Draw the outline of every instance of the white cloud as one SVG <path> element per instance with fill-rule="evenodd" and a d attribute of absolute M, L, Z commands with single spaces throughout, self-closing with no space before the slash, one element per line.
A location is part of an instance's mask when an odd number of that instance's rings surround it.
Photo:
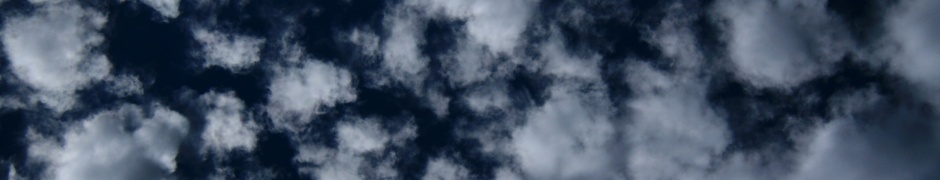
<path fill-rule="evenodd" d="M 560 78 L 573 78 L 587 80 L 600 80 L 601 76 L 600 71 L 600 56 L 596 54 L 584 58 L 568 53 L 562 38 L 559 32 L 555 32 L 553 37 L 541 47 L 540 51 L 544 61 L 540 61 L 542 73 L 554 76 Z"/>
<path fill-rule="evenodd" d="M 241 71 L 250 67 L 259 61 L 261 48 L 264 43 L 264 39 L 243 35 L 222 32 L 220 31 L 212 31 L 200 28 L 193 30 L 194 37 L 202 46 L 201 54 L 205 60 L 204 67 L 217 66 L 225 68 L 235 72 Z"/>
<path fill-rule="evenodd" d="M 423 27 L 422 23 L 419 18 L 405 10 L 399 10 L 387 15 L 384 23 L 388 28 L 390 34 L 387 40 L 385 39 L 382 47 L 384 60 L 382 64 L 384 68 L 395 81 L 406 83 L 409 86 L 416 86 L 422 82 L 426 75 L 428 59 L 421 55 L 421 51 L 418 47 L 423 38 L 421 34 Z"/>
<path fill-rule="evenodd" d="M 633 114 L 627 129 L 627 134 L 631 148 L 628 159 L 632 177 L 639 179 L 693 179 L 704 177 L 713 160 L 730 142 L 730 134 L 722 118 L 706 103 L 704 86 L 698 84 L 699 79 L 668 74 L 658 71 L 646 64 L 638 63 L 628 68 L 628 80 L 637 94 L 636 98 L 629 100 L 627 106 Z"/>
<path fill-rule="evenodd" d="M 381 62 L 383 70 L 382 74 L 376 77 L 375 83 L 381 86 L 385 86 L 389 84 L 389 80 L 393 83 L 398 83 L 412 90 L 415 95 L 422 97 L 424 102 L 439 116 L 445 116 L 449 107 L 450 98 L 445 96 L 436 86 L 426 86 L 425 82 L 428 72 L 427 68 L 429 59 L 421 54 L 419 45 L 423 39 L 422 33 L 424 29 L 424 19 L 418 14 L 411 11 L 410 7 L 405 6 L 399 7 L 387 14 L 384 20 L 384 24 L 388 27 L 387 31 L 391 34 L 383 41 L 382 46 L 383 61 Z M 363 47 L 369 48 L 367 44 Z"/>
<path fill-rule="evenodd" d="M 301 172 L 320 179 L 392 179 L 398 176 L 393 166 L 396 158 L 393 153 L 375 162 L 365 158 L 370 154 L 382 154 L 385 148 L 391 146 L 400 146 L 405 140 L 412 139 L 416 136 L 415 127 L 411 124 L 397 132 L 389 132 L 381 128 L 376 119 L 364 119 L 359 121 L 349 122 L 341 122 L 336 128 L 338 147 L 331 148 L 315 145 L 302 145 L 299 149 L 299 154 L 295 157 L 295 161 L 303 163 L 312 163 L 317 165 L 312 167 L 301 166 Z"/>
<path fill-rule="evenodd" d="M 33 98 L 48 106 L 58 113 L 68 110 L 77 103 L 73 95 L 75 91 L 87 87 L 90 83 L 104 79 L 109 75 L 111 66 L 106 57 L 94 49 L 104 41 L 104 37 L 98 32 L 106 24 L 106 17 L 102 14 L 69 2 L 37 2 L 39 7 L 36 11 L 25 16 L 19 16 L 8 19 L 1 34 L 5 52 L 10 62 L 11 71 L 20 80 L 38 91 Z"/>
<path fill-rule="evenodd" d="M 107 91 L 120 97 L 124 97 L 134 95 L 142 95 L 144 92 L 143 88 L 143 83 L 139 80 L 137 76 L 133 75 L 120 75 L 118 76 L 110 76 L 106 79 L 108 82 Z"/>
<path fill-rule="evenodd" d="M 890 68 L 893 72 L 902 76 L 920 88 L 923 94 L 940 110 L 940 96 L 934 95 L 937 90 L 940 90 L 940 84 L 937 80 L 940 76 L 940 61 L 936 60 L 940 57 L 940 37 L 940 23 L 934 13 L 936 9 L 940 8 L 940 2 L 927 0 L 902 1 L 896 8 L 891 9 L 885 25 L 889 31 L 887 38 L 899 45 L 899 51 L 895 54 L 888 55 Z"/>
<path fill-rule="evenodd" d="M 141 0 L 141 1 L 154 9 L 167 19 L 171 19 L 176 18 L 180 14 L 179 10 L 179 6 L 180 0 Z"/>
<path fill-rule="evenodd" d="M 792 179 L 826 179 L 841 178 L 865 180 L 870 179 L 931 179 L 938 175 L 935 170 L 940 166 L 936 162 L 940 161 L 940 155 L 935 154 L 940 148 L 940 142 L 933 128 L 924 125 L 936 122 L 930 112 L 910 104 L 897 104 L 881 97 L 872 89 L 836 98 L 832 102 L 834 119 L 817 127 L 809 133 L 803 135 L 797 166 Z"/>
<path fill-rule="evenodd" d="M 459 180 L 470 179 L 468 170 L 462 166 L 451 161 L 445 158 L 436 158 L 427 163 L 426 172 L 422 179 L 425 180 Z"/>
<path fill-rule="evenodd" d="M 526 177 L 537 179 L 622 179 L 618 173 L 612 169 L 613 160 L 607 150 L 614 134 L 614 130 L 609 118 L 611 110 L 605 96 L 597 89 L 584 93 L 581 88 L 582 84 L 575 82 L 563 82 L 559 85 L 550 88 L 551 97 L 544 105 L 528 113 L 526 124 L 512 133 L 512 143 L 518 162 Z"/>
<path fill-rule="evenodd" d="M 309 60 L 296 67 L 278 67 L 273 71 L 275 74 L 271 81 L 269 88 L 270 93 L 268 98 L 267 113 L 273 120 L 276 127 L 291 130 L 299 130 L 311 120 L 312 116 L 320 114 L 326 109 L 340 103 L 352 102 L 357 98 L 352 75 L 347 70 L 314 60 Z"/>
<path fill-rule="evenodd" d="M 239 150 L 252 151 L 255 147 L 257 140 L 256 135 L 260 128 L 257 124 L 245 118 L 244 105 L 242 101 L 235 96 L 234 92 L 229 91 L 220 93 L 212 91 L 200 96 L 200 101 L 207 106 L 207 111 L 205 115 L 207 122 L 202 134 L 203 143 L 203 151 L 207 150 L 217 153 L 223 153 L 234 150 Z"/>
<path fill-rule="evenodd" d="M 468 88 L 468 92 L 463 95 L 463 99 L 470 109 L 478 113 L 493 110 L 500 110 L 507 109 L 511 105 L 510 100 L 509 93 L 504 84 L 486 84 Z"/>
<path fill-rule="evenodd" d="M 842 26 L 840 22 L 829 16 L 823 1 L 788 0 L 771 2 L 766 0 L 756 1 L 725 0 L 718 3 L 716 8 L 718 19 L 727 20 L 723 27 L 725 39 L 728 43 L 729 56 L 732 63 L 732 69 L 738 77 L 758 87 L 774 87 L 789 88 L 820 75 L 829 73 L 832 63 L 838 60 L 848 51 L 851 43 L 846 40 L 848 33 Z"/>
<path fill-rule="evenodd" d="M 448 16 L 467 20 L 466 27 L 470 39 L 475 43 L 483 44 L 491 50 L 495 52 L 510 53 L 514 47 L 516 47 L 522 33 L 526 28 L 536 6 L 538 2 L 530 0 L 514 0 L 510 1 L 498 0 L 476 0 L 458 1 L 436 0 L 415 0 L 405 2 L 416 6 L 429 7 L 432 15 L 441 13 Z"/>
<path fill-rule="evenodd" d="M 47 178 L 58 179 L 144 179 L 166 177 L 175 170 L 176 166 L 175 160 L 178 146 L 188 132 L 188 123 L 186 119 L 174 111 L 159 106 L 153 107 L 153 113 L 145 113 L 143 109 L 135 105 L 124 105 L 118 109 L 98 113 L 85 120 L 81 121 L 69 128 L 61 138 L 61 142 L 49 137 L 44 137 L 31 130 L 28 136 L 31 141 L 29 149 L 29 155 L 32 159 L 47 163 Z"/>

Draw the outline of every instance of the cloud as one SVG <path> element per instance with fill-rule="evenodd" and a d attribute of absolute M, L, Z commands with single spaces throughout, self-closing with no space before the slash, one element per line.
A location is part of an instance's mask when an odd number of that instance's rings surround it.
<path fill-rule="evenodd" d="M 110 76 L 105 80 L 108 82 L 107 91 L 111 93 L 120 97 L 125 97 L 133 95 L 141 95 L 145 92 L 143 91 L 144 86 L 137 76 L 133 75 L 121 75 L 117 76 Z"/>
<path fill-rule="evenodd" d="M 204 142 L 202 149 L 206 151 L 223 154 L 230 151 L 237 150 L 252 151 L 255 147 L 256 142 L 258 141 L 256 135 L 261 128 L 251 120 L 245 118 L 244 105 L 242 101 L 235 96 L 234 92 L 230 91 L 226 92 L 219 92 L 211 91 L 200 96 L 200 100 L 206 107 L 205 117 L 207 121 L 205 128 L 201 136 Z"/>
<path fill-rule="evenodd" d="M 657 69 L 650 64 L 643 62 L 628 63 L 625 69 L 626 81 L 635 95 L 625 102 L 630 121 L 626 123 L 625 134 L 629 148 L 625 159 L 632 178 L 637 179 L 698 179 L 709 177 L 713 163 L 719 160 L 719 156 L 731 142 L 731 134 L 720 111 L 709 104 L 706 98 L 709 76 L 704 68 L 705 58 L 698 48 L 699 44 L 689 25 L 698 16 L 692 12 L 685 12 L 686 4 L 676 3 L 667 9 L 669 13 L 656 28 L 645 33 L 645 38 L 662 50 L 665 57 L 659 60 L 670 62 L 672 70 Z"/>
<path fill-rule="evenodd" d="M 421 34 L 423 27 L 422 21 L 415 15 L 405 10 L 405 7 L 400 10 L 394 11 L 387 15 L 384 21 L 385 26 L 387 26 L 390 34 L 384 41 L 382 50 L 384 59 L 382 63 L 383 68 L 387 71 L 393 80 L 406 83 L 409 86 L 415 86 L 423 81 L 426 75 L 428 59 L 422 55 L 419 46 L 423 38 Z"/>
<path fill-rule="evenodd" d="M 935 80 L 940 78 L 940 74 L 937 70 L 940 66 L 940 61 L 936 61 L 940 56 L 940 51 L 936 51 L 940 46 L 938 35 L 940 35 L 940 23 L 936 20 L 940 20 L 932 15 L 934 11 L 940 7 L 940 2 L 925 0 L 912 0 L 910 1 L 904 1 L 889 11 L 889 15 L 885 24 L 889 32 L 886 38 L 899 46 L 898 54 L 887 55 L 890 60 L 889 65 L 891 70 L 895 73 L 902 76 L 912 83 L 923 89 L 925 96 L 931 100 L 934 105 L 940 109 L 940 96 L 935 96 L 933 92 L 940 90 L 940 83 Z"/>
<path fill-rule="evenodd" d="M 234 72 L 242 71 L 252 66 L 260 60 L 260 52 L 264 42 L 264 39 L 243 35 L 228 33 L 197 28 L 193 30 L 194 37 L 202 46 L 202 50 L 200 53 L 206 61 L 203 66 L 207 67 L 212 66 L 217 66 L 222 67 Z"/>
<path fill-rule="evenodd" d="M 415 0 L 404 2 L 409 5 L 428 7 L 431 15 L 440 14 L 460 19 L 467 19 L 466 27 L 470 40 L 474 43 L 479 43 L 484 45 L 492 51 L 506 53 L 510 52 L 520 41 L 520 37 L 526 28 L 536 6 L 538 2 L 530 0 L 505 1 L 497 0 L 478 0 L 458 1 L 436 0 Z"/>
<path fill-rule="evenodd" d="M 908 103 L 896 104 L 878 94 L 874 89 L 867 89 L 836 98 L 832 102 L 834 119 L 827 123 L 820 125 L 805 135 L 798 166 L 793 176 L 794 179 L 829 179 L 833 178 L 866 179 L 934 179 L 940 176 L 935 170 L 940 166 L 936 163 L 940 158 L 936 153 L 940 148 L 936 127 L 929 124 L 935 123 L 935 116 L 929 111 Z"/>
<path fill-rule="evenodd" d="M 396 132 L 390 132 L 382 128 L 377 119 L 364 119 L 350 122 L 342 122 L 335 127 L 338 145 L 336 149 L 312 144 L 302 145 L 299 149 L 299 153 L 294 160 L 301 163 L 311 163 L 316 166 L 301 166 L 301 172 L 308 174 L 319 179 L 395 179 L 398 175 L 393 164 L 397 157 L 394 153 L 386 154 L 385 148 L 392 146 L 400 146 L 406 141 L 416 137 L 415 126 L 410 124 Z M 377 157 L 379 160 L 369 160 Z"/>
<path fill-rule="evenodd" d="M 141 1 L 154 9 L 163 16 L 168 19 L 172 19 L 177 17 L 180 14 L 179 7 L 180 0 L 141 0 Z"/>
<path fill-rule="evenodd" d="M 704 177 L 714 158 L 721 153 L 730 142 L 730 134 L 722 117 L 710 107 L 705 99 L 705 87 L 699 84 L 700 80 L 686 76 L 669 74 L 658 71 L 648 65 L 639 63 L 627 69 L 628 75 L 628 80 L 637 93 L 637 97 L 628 101 L 627 106 L 633 115 L 626 131 L 630 143 L 629 164 L 632 177 L 639 179 L 687 179 Z"/>
<path fill-rule="evenodd" d="M 840 60 L 850 49 L 851 43 L 847 40 L 849 33 L 842 27 L 841 23 L 828 15 L 823 1 L 786 0 L 782 1 L 753 1 L 725 0 L 717 3 L 714 10 L 720 22 L 728 22 L 722 25 L 733 72 L 740 78 L 757 87 L 767 87 L 788 88 L 793 87 L 818 76 L 829 73 L 833 62 Z"/>
<path fill-rule="evenodd" d="M 383 39 L 382 48 L 383 59 L 381 63 L 382 67 L 382 74 L 376 77 L 375 83 L 380 86 L 387 86 L 391 83 L 400 84 L 405 87 L 410 89 L 416 95 L 423 97 L 424 103 L 428 104 L 427 107 L 432 109 L 437 116 L 445 116 L 449 107 L 450 98 L 445 96 L 439 89 L 440 86 L 436 86 L 425 83 L 428 73 L 428 67 L 429 59 L 421 54 L 420 43 L 423 43 L 424 20 L 419 13 L 415 13 L 411 7 L 405 6 L 400 6 L 387 13 L 383 22 L 386 27 L 389 34 L 386 39 Z M 364 44 L 364 48 L 369 49 L 368 44 Z"/>
<path fill-rule="evenodd" d="M 323 62 L 308 60 L 295 67 L 276 67 L 269 88 L 268 104 L 266 110 L 277 128 L 282 128 L 293 131 L 301 129 L 311 120 L 312 116 L 320 114 L 326 109 L 340 103 L 345 103 L 355 101 L 357 97 L 352 75 L 349 71 Z"/>
<path fill-rule="evenodd" d="M 582 93 L 578 83 L 573 83 L 551 87 L 551 97 L 544 105 L 527 113 L 527 120 L 525 125 L 512 132 L 512 143 L 520 167 L 529 178 L 540 179 L 554 178 L 567 179 L 618 179 L 618 175 L 612 169 L 612 162 L 608 150 L 608 144 L 614 133 L 609 117 L 611 110 L 606 102 L 606 98 L 601 92 L 593 91 Z"/>
<path fill-rule="evenodd" d="M 4 50 L 10 63 L 10 69 L 17 78 L 38 92 L 32 97 L 57 112 L 64 112 L 77 103 L 73 95 L 75 91 L 88 87 L 90 83 L 105 79 L 109 74 L 111 66 L 106 56 L 96 50 L 105 38 L 98 32 L 106 23 L 106 17 L 102 14 L 90 9 L 83 8 L 75 3 L 65 2 L 43 2 L 36 5 L 40 8 L 28 15 L 12 17 L 6 21 L 1 34 Z"/>
<path fill-rule="evenodd" d="M 449 160 L 445 158 L 438 158 L 430 161 L 427 166 L 425 174 L 422 179 L 425 180 L 457 180 L 470 179 L 469 172 L 466 168 Z"/>
<path fill-rule="evenodd" d="M 38 160 L 47 164 L 47 178 L 58 179 L 157 179 L 170 175 L 176 168 L 175 160 L 179 144 L 187 134 L 189 125 L 186 119 L 176 112 L 157 105 L 147 109 L 153 108 L 153 112 L 147 112 L 137 105 L 123 105 L 117 109 L 100 112 L 67 128 L 60 141 L 52 137 L 44 137 L 31 130 L 28 136 L 31 142 L 29 149 L 29 156 L 34 160 Z"/>

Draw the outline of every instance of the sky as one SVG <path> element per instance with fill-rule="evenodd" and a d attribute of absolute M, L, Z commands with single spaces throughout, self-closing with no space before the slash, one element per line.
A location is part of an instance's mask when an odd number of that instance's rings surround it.
<path fill-rule="evenodd" d="M 780 180 L 867 179 L 940 180 L 940 175 L 940 73 L 940 15 L 940 1 L 923 0 L 455 0 L 0 0 L 0 178 L 13 179 L 408 179 L 439 180 L 482 179 L 607 179 L 614 180 L 757 179 Z"/>

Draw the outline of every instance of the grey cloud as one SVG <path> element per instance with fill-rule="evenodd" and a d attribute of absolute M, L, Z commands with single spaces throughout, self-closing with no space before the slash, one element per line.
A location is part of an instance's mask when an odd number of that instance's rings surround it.
<path fill-rule="evenodd" d="M 326 109 L 340 103 L 353 102 L 357 97 L 352 75 L 348 70 L 325 63 L 313 60 L 300 63 L 297 67 L 275 67 L 275 74 L 268 88 L 270 92 L 266 111 L 274 122 L 275 127 L 293 131 L 300 130 L 305 125 L 310 122 L 314 115 L 319 115 Z"/>
<path fill-rule="evenodd" d="M 104 55 L 94 49 L 104 41 L 104 37 L 98 32 L 106 22 L 105 16 L 93 10 L 84 8 L 75 3 L 67 2 L 34 2 L 40 7 L 36 12 L 23 16 L 12 17 L 5 22 L 5 29 L 1 32 L 5 51 L 11 64 L 10 69 L 17 78 L 38 91 L 32 97 L 57 112 L 62 112 L 70 109 L 77 103 L 73 93 L 77 90 L 83 89 L 93 82 L 103 80 L 109 75 L 111 64 Z"/>
<path fill-rule="evenodd" d="M 67 132 L 62 135 L 61 141 L 54 137 L 47 137 L 30 131 L 30 138 L 29 156 L 34 159 L 48 164 L 45 178 L 58 179 L 157 179 L 161 177 L 168 177 L 176 168 L 175 160 L 178 146 L 188 132 L 189 123 L 186 119 L 176 112 L 157 105 L 152 107 L 153 113 L 146 112 L 141 107 L 134 105 L 124 105 L 117 109 L 100 112 L 67 128 Z"/>
<path fill-rule="evenodd" d="M 764 87 L 790 88 L 815 77 L 829 73 L 833 62 L 837 61 L 851 49 L 852 42 L 848 40 L 848 32 L 841 26 L 841 22 L 829 16 L 823 1 L 786 0 L 782 1 L 752 1 L 727 0 L 716 3 L 714 11 L 719 22 L 723 22 L 724 38 L 728 44 L 728 55 L 731 61 L 731 67 L 737 76 L 755 86 Z"/>

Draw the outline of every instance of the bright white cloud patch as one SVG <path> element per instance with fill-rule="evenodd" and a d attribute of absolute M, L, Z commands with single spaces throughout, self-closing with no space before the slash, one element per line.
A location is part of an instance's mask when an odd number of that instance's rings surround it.
<path fill-rule="evenodd" d="M 180 13 L 179 10 L 179 6 L 180 0 L 140 0 L 149 6 L 154 9 L 163 16 L 168 19 L 172 19 L 177 17 Z"/>
<path fill-rule="evenodd" d="M 540 179 L 617 179 L 618 175 L 612 169 L 612 160 L 608 151 L 608 145 L 612 139 L 614 131 L 609 118 L 610 110 L 604 95 L 594 90 L 584 95 L 578 89 L 579 83 L 573 83 L 551 88 L 551 97 L 543 106 L 528 113 L 526 124 L 512 133 L 512 143 L 521 168 L 529 178 Z"/>
<path fill-rule="evenodd" d="M 804 1 L 800 0 L 768 1 L 763 0 L 755 1 L 726 0 L 720 2 L 715 6 L 719 19 L 728 20 L 724 27 L 726 39 L 729 45 L 729 54 L 734 70 L 737 76 L 758 87 L 778 87 L 787 88 L 792 87 L 817 76 L 828 73 L 832 63 L 842 57 L 847 50 L 849 46 L 845 39 L 848 33 L 840 26 L 840 22 L 833 19 L 827 14 L 824 1 Z"/>
<path fill-rule="evenodd" d="M 439 159 L 434 159 L 427 163 L 426 172 L 422 179 L 425 180 L 459 180 L 470 179 L 468 170 L 462 166 L 451 161 L 443 158 L 437 158 Z"/>
<path fill-rule="evenodd" d="M 466 28 L 471 40 L 475 43 L 480 43 L 485 45 L 494 52 L 509 52 L 516 46 L 522 33 L 528 25 L 528 22 L 536 5 L 536 1 L 526 0 L 514 0 L 510 1 L 498 0 L 476 0 L 458 1 L 436 0 L 414 0 L 405 2 L 407 3 L 430 8 L 431 14 L 443 14 L 448 16 L 467 20 L 466 24 Z"/>
<path fill-rule="evenodd" d="M 234 92 L 218 92 L 212 91 L 201 96 L 200 101 L 207 106 L 205 117 L 207 122 L 202 134 L 203 143 L 203 151 L 207 150 L 217 153 L 223 153 L 234 150 L 239 150 L 252 151 L 255 147 L 257 140 L 256 135 L 260 127 L 253 122 L 244 117 L 244 105 L 242 101 L 235 96 Z"/>
<path fill-rule="evenodd" d="M 175 160 L 178 146 L 188 131 L 189 122 L 179 114 L 163 107 L 158 106 L 152 107 L 154 112 L 146 112 L 142 108 L 135 105 L 124 105 L 119 108 L 98 113 L 68 129 L 62 137 L 60 141 L 31 133 L 30 138 L 32 142 L 29 148 L 29 156 L 38 160 L 48 163 L 47 172 L 47 178 L 56 179 L 154 179 L 162 177 L 168 177 L 176 168 Z"/>
<path fill-rule="evenodd" d="M 628 137 L 631 147 L 628 158 L 631 175 L 638 179 L 693 179 L 705 176 L 713 160 L 730 142 L 730 134 L 724 122 L 708 104 L 705 98 L 705 88 L 698 84 L 699 79 L 673 75 L 657 71 L 645 64 L 636 64 L 627 70 L 629 81 L 639 96 L 629 101 L 628 105 L 633 115 L 627 131 Z"/>
<path fill-rule="evenodd" d="M 90 9 L 83 8 L 74 3 L 64 2 L 38 3 L 39 9 L 31 14 L 13 17 L 7 20 L 2 31 L 2 42 L 10 63 L 10 69 L 17 78 L 39 92 L 33 97 L 57 112 L 62 112 L 70 109 L 76 102 L 72 94 L 77 90 L 87 87 L 90 83 L 106 78 L 110 72 L 111 66 L 106 57 L 95 50 L 104 40 L 102 35 L 98 32 L 106 22 L 105 16 Z"/>
<path fill-rule="evenodd" d="M 237 72 L 248 68 L 256 63 L 260 60 L 260 52 L 265 39 L 242 35 L 234 34 L 217 31 L 212 31 L 204 29 L 192 30 L 195 38 L 202 46 L 201 54 L 205 60 L 204 66 L 219 66 Z"/>
<path fill-rule="evenodd" d="M 301 167 L 301 172 L 320 179 L 395 179 L 398 175 L 393 166 L 396 157 L 392 154 L 376 162 L 366 159 L 367 155 L 381 155 L 386 147 L 400 145 L 406 140 L 412 139 L 416 136 L 415 127 L 411 125 L 402 129 L 398 132 L 389 132 L 381 128 L 376 119 L 365 119 L 360 121 L 340 123 L 336 128 L 338 147 L 334 149 L 313 145 L 302 145 L 295 161 L 303 163 L 314 163 L 315 167 Z"/>
<path fill-rule="evenodd" d="M 890 60 L 889 64 L 892 71 L 904 77 L 921 88 L 923 92 L 938 109 L 940 109 L 940 96 L 934 95 L 940 88 L 940 70 L 940 35 L 940 19 L 935 14 L 936 10 L 940 8 L 940 2 L 928 0 L 912 0 L 902 2 L 895 8 L 890 11 L 890 15 L 885 25 L 886 25 L 890 32 L 887 37 L 899 46 L 899 54 L 895 55 L 888 55 Z"/>
<path fill-rule="evenodd" d="M 353 85 L 351 73 L 347 70 L 314 60 L 308 60 L 295 67 L 289 67 L 277 68 L 273 71 L 275 74 L 269 87 L 270 91 L 267 108 L 268 115 L 273 119 L 276 127 L 291 130 L 299 130 L 310 121 L 313 115 L 317 115 L 336 104 L 356 101 L 356 90 Z"/>

